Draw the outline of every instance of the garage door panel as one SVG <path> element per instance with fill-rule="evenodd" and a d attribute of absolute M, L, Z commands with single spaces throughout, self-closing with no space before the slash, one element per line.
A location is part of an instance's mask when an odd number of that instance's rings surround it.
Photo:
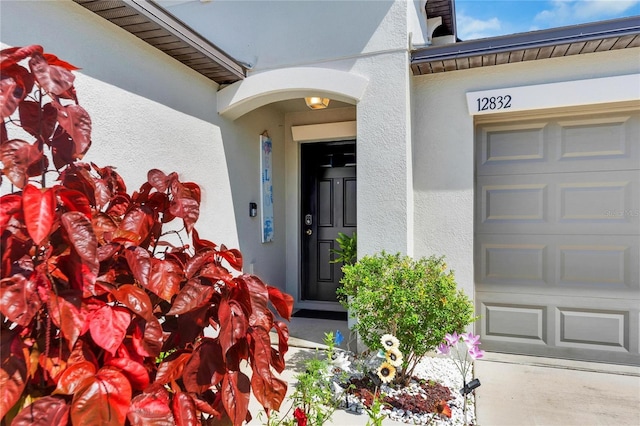
<path fill-rule="evenodd" d="M 633 145 L 632 139 L 638 135 L 637 119 L 630 115 L 613 115 L 613 116 L 572 120 L 561 120 L 557 122 L 560 129 L 559 159 L 572 161 L 597 159 L 604 160 L 610 159 L 616 161 L 634 158 Z"/>
<path fill-rule="evenodd" d="M 515 294 L 486 292 L 482 291 L 476 293 L 476 301 L 480 318 L 478 324 L 483 350 L 575 359 L 591 360 L 640 365 L 639 347 L 640 319 L 637 302 L 628 299 L 623 301 L 613 299 L 593 297 L 584 297 L 579 299 L 569 296 L 556 296 L 551 299 L 545 294 Z"/>
<path fill-rule="evenodd" d="M 535 175 L 491 176 L 477 177 L 476 188 L 476 233 L 525 233 L 538 234 L 571 233 L 579 234 L 584 233 L 634 235 L 640 234 L 640 179 L 640 170 L 626 170 L 617 172 L 598 172 L 562 173 Z"/>
<path fill-rule="evenodd" d="M 547 344 L 547 335 L 546 306 L 516 305 L 489 303 L 482 303 L 482 316 L 484 319 L 485 329 L 483 342 L 490 340 L 501 342 L 525 342 L 529 344 Z"/>
<path fill-rule="evenodd" d="M 607 297 L 637 297 L 640 290 L 640 255 L 637 236 L 574 235 L 482 234 L 477 234 L 475 243 L 476 273 L 476 283 L 480 286 L 494 285 L 493 290 L 500 286 L 511 291 L 533 291 L 533 289 L 542 289 L 560 294 L 574 294 L 569 292 L 589 290 L 591 295 L 603 295 Z"/>
<path fill-rule="evenodd" d="M 493 175 L 536 174 L 633 169 L 637 169 L 640 161 L 640 148 L 636 142 L 640 133 L 640 114 L 634 113 L 615 113 L 563 119 L 553 117 L 547 120 L 527 120 L 520 122 L 496 123 L 479 127 L 476 136 L 477 141 L 476 158 L 476 172 L 478 176 Z"/>
<path fill-rule="evenodd" d="M 516 167 L 522 167 L 522 164 L 544 161 L 549 148 L 545 146 L 547 122 L 534 123 L 511 125 L 501 125 L 482 128 L 481 140 L 484 142 L 480 145 L 479 155 L 480 169 L 500 169 L 509 170 Z"/>
<path fill-rule="evenodd" d="M 556 318 L 556 345 L 560 347 L 581 347 L 587 349 L 599 349 L 629 352 L 629 325 L 630 312 L 620 311 L 609 311 L 597 309 L 580 309 L 559 307 L 555 310 Z"/>

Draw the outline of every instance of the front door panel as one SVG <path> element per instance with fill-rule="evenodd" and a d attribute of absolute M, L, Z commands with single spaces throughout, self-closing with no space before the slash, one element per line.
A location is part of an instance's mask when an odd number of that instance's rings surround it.
<path fill-rule="evenodd" d="M 339 248 L 336 241 L 339 232 L 349 235 L 355 233 L 357 223 L 355 142 L 337 142 L 307 144 L 302 146 L 302 248 L 302 296 L 303 300 L 337 302 L 336 291 L 342 278 L 341 263 L 330 263 L 333 258 L 332 250 Z"/>

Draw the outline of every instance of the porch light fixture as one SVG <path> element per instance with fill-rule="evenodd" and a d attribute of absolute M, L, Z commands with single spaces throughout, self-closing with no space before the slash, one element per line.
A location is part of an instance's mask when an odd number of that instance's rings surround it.
<path fill-rule="evenodd" d="M 330 101 L 330 99 L 328 98 L 314 97 L 305 97 L 305 102 L 308 107 L 315 110 L 316 109 L 322 109 L 327 108 Z"/>

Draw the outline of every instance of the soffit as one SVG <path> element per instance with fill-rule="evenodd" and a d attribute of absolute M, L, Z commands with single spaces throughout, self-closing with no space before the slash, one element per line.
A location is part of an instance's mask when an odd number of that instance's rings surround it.
<path fill-rule="evenodd" d="M 152 1 L 136 0 L 72 0 L 80 5 L 132 34 L 203 75 L 219 84 L 230 84 L 245 78 L 245 69 L 232 58 Z"/>
<path fill-rule="evenodd" d="M 640 18 L 637 16 L 633 17 L 551 29 L 469 41 L 420 49 L 412 52 L 411 67 L 414 75 L 420 75 L 528 61 L 629 48 L 640 47 Z"/>

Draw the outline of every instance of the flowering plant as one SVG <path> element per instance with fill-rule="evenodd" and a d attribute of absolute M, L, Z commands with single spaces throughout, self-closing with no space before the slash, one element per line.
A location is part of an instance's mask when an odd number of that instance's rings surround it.
<path fill-rule="evenodd" d="M 463 379 L 463 387 L 460 391 L 465 399 L 464 414 L 466 425 L 466 401 L 467 395 L 480 385 L 479 379 L 468 381 L 471 377 L 471 369 L 475 360 L 480 359 L 484 356 L 484 351 L 478 348 L 480 344 L 479 337 L 470 332 L 458 335 L 455 331 L 453 334 L 445 334 L 445 340 L 436 349 L 437 353 L 443 355 L 449 355 L 461 374 Z"/>

